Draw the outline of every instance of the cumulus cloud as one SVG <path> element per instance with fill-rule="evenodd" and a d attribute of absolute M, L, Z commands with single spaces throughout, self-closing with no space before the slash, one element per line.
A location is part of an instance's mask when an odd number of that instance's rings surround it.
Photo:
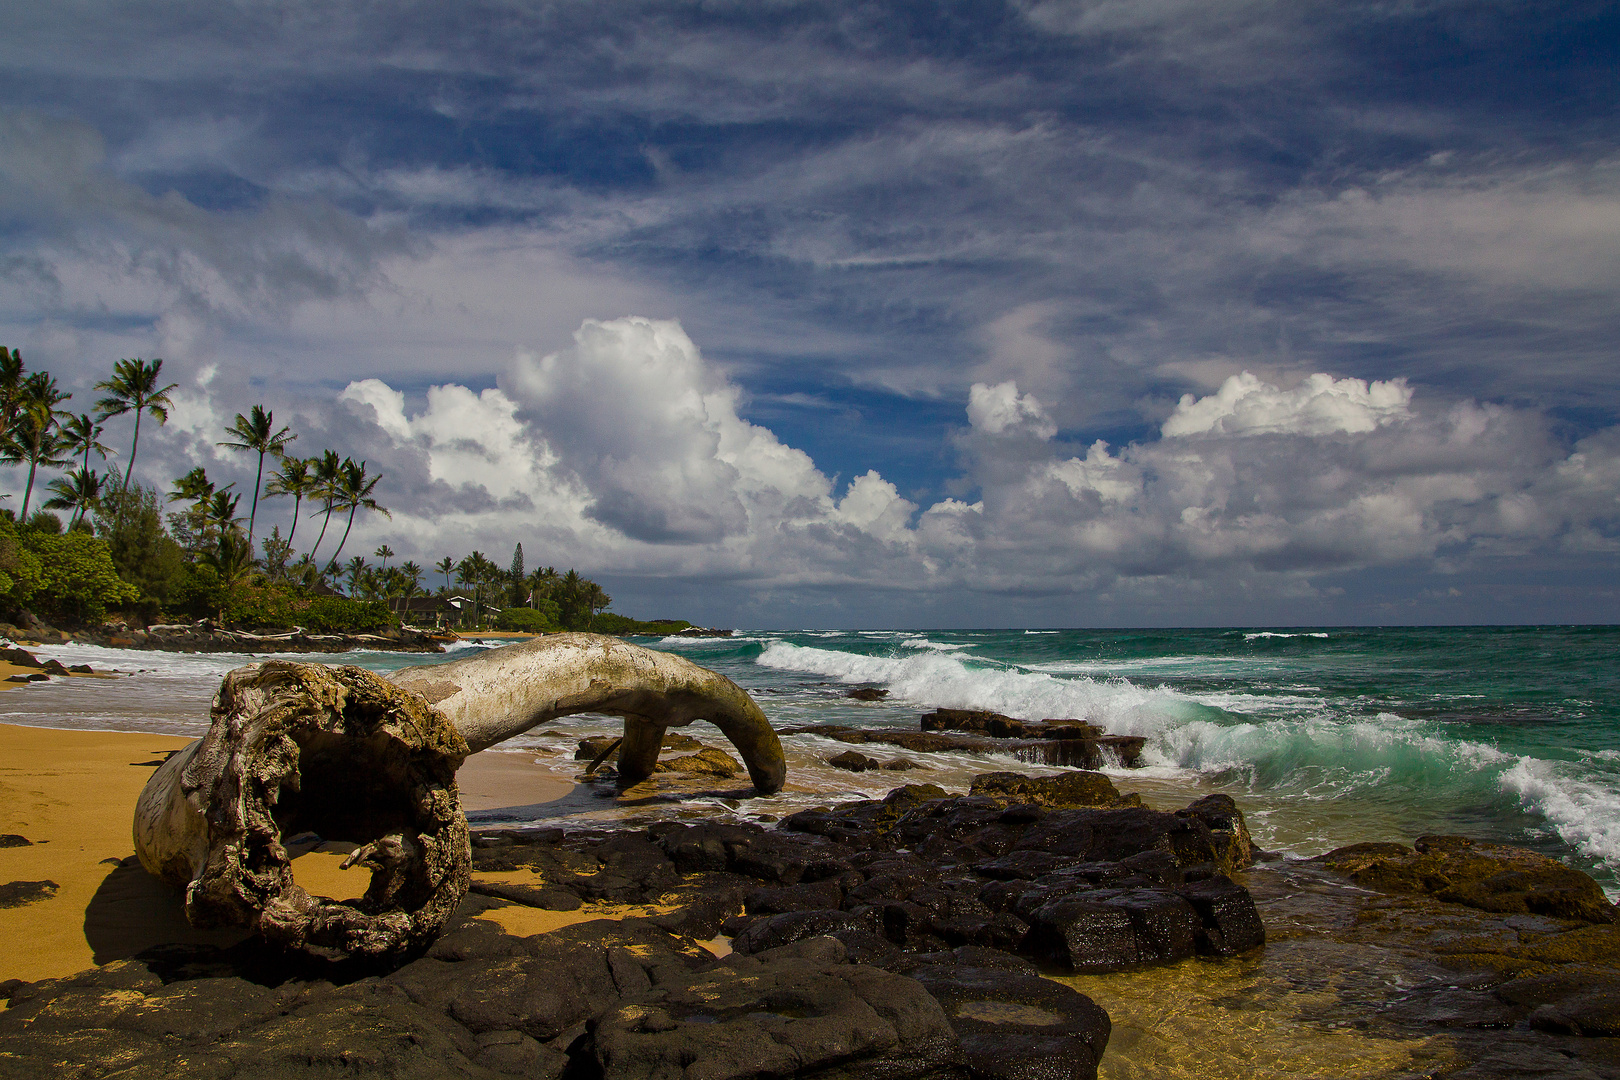
<path fill-rule="evenodd" d="M 1199 434 L 1252 435 L 1271 433 L 1317 435 L 1339 432 L 1365 433 L 1407 416 L 1412 394 L 1404 379 L 1369 383 L 1355 378 L 1337 379 L 1324 373 L 1313 374 L 1294 390 L 1282 391 L 1246 371 L 1227 379 L 1217 393 L 1198 400 L 1190 393 L 1181 398 L 1174 413 L 1160 428 L 1166 438 Z"/>
<path fill-rule="evenodd" d="M 1057 432 L 1057 428 L 1034 395 L 1019 396 L 1015 382 L 1008 381 L 992 386 L 977 382 L 971 387 L 967 411 L 969 423 L 976 430 L 992 435 L 1000 435 L 1012 430 L 1019 430 L 1042 440 L 1050 439 Z"/>

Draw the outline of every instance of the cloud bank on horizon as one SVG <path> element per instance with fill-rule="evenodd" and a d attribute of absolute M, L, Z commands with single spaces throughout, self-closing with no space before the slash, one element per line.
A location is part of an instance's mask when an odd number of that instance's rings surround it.
<path fill-rule="evenodd" d="M 144 433 L 137 473 L 161 487 L 196 463 L 227 480 L 250 475 L 248 463 L 215 446 L 232 413 L 262 402 L 299 432 L 298 452 L 332 448 L 380 467 L 391 518 L 357 522 L 353 550 L 385 543 L 423 563 L 480 548 L 499 561 L 520 541 L 530 562 L 577 566 L 606 583 L 624 611 L 746 624 L 1124 624 L 1620 620 L 1620 167 L 1613 100 L 1620 18 L 1611 7 L 1441 1 L 1402 5 L 1045 1 L 963 5 L 546 3 L 222 9 L 198 4 L 16 6 L 0 54 L 0 337 L 86 400 L 120 356 L 160 356 L 182 385 L 168 426 Z"/>

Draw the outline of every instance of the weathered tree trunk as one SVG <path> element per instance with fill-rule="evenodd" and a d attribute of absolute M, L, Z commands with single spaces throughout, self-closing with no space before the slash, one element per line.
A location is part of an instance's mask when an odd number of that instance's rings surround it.
<path fill-rule="evenodd" d="M 390 956 L 431 942 L 460 903 L 469 883 L 471 850 L 453 776 L 469 750 L 453 726 L 422 699 L 364 670 L 270 660 L 228 672 L 212 708 L 212 726 L 205 737 L 171 757 L 148 782 L 137 805 L 134 827 L 135 850 L 149 873 L 186 890 L 186 915 L 194 926 L 255 928 L 266 939 L 312 955 Z M 307 831 L 362 845 L 345 862 L 373 870 L 366 896 L 350 903 L 311 896 L 295 882 L 283 838 Z"/>
<path fill-rule="evenodd" d="M 703 719 L 716 725 L 741 753 L 756 789 L 766 794 L 779 791 L 785 781 L 785 763 L 779 740 L 756 703 L 732 681 L 676 655 L 653 651 L 602 635 L 575 633 L 550 635 L 449 663 L 405 668 L 389 676 L 393 682 L 420 693 L 454 724 L 474 753 L 560 716 L 588 712 L 619 716 L 625 719 L 625 740 L 618 758 L 619 785 L 628 787 L 652 774 L 665 729 Z"/>
<path fill-rule="evenodd" d="M 139 798 L 134 823 L 135 850 L 149 873 L 186 890 L 186 914 L 194 926 L 253 928 L 268 940 L 310 955 L 389 958 L 407 954 L 435 938 L 469 887 L 470 849 L 453 775 L 467 755 L 562 715 L 591 711 L 624 717 L 625 737 L 619 760 L 620 784 L 625 787 L 651 775 L 666 728 L 707 718 L 739 749 L 758 791 L 777 792 L 786 777 L 781 745 L 757 705 L 735 683 L 685 660 L 593 634 L 553 635 L 446 664 L 406 668 L 386 680 L 363 669 L 266 661 L 228 672 L 215 700 L 209 734 L 175 755 L 156 772 Z M 361 845 L 347 861 L 373 871 L 365 897 L 347 903 L 310 895 L 295 882 L 283 838 L 305 832 Z"/>

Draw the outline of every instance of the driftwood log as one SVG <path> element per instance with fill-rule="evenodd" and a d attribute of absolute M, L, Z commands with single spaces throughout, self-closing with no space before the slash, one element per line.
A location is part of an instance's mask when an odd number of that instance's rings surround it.
<path fill-rule="evenodd" d="M 597 635 L 565 633 L 487 652 L 460 661 L 402 669 L 386 679 L 360 668 L 264 661 L 228 672 L 214 701 L 209 734 L 172 756 L 150 779 L 137 804 L 134 825 L 135 850 L 148 872 L 184 890 L 187 919 L 195 926 L 247 928 L 288 949 L 316 956 L 386 959 L 414 952 L 437 936 L 468 890 L 470 842 L 453 776 L 467 756 L 558 717 L 581 712 L 607 713 L 625 718 L 618 783 L 629 787 L 652 774 L 666 728 L 705 719 L 719 727 L 741 753 L 757 791 L 775 793 L 786 779 L 781 745 L 758 706 L 733 682 L 684 659 Z M 373 871 L 366 895 L 350 902 L 312 896 L 295 882 L 284 838 L 307 832 L 360 845 L 344 863 Z"/>

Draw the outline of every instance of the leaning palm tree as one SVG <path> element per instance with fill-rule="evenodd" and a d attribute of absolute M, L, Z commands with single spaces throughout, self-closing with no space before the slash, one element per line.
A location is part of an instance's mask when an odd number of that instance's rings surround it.
<path fill-rule="evenodd" d="M 338 559 L 350 533 L 357 510 L 362 508 L 378 512 L 391 519 L 391 512 L 377 503 L 371 494 L 382 477 L 368 475 L 365 462 L 356 463 L 347 458 L 343 464 L 337 489 L 339 507 L 348 510 L 348 520 L 343 536 L 333 557 L 334 562 Z"/>
<path fill-rule="evenodd" d="M 249 519 L 248 540 L 252 541 L 265 455 L 269 454 L 278 457 L 284 456 L 286 445 L 298 437 L 285 425 L 278 431 L 274 429 L 273 414 L 259 405 L 253 405 L 248 416 L 238 413 L 226 434 L 235 436 L 235 440 L 222 441 L 217 445 L 238 450 L 255 451 L 258 455 L 256 478 Z"/>
<path fill-rule="evenodd" d="M 70 529 L 88 514 L 99 510 L 103 491 L 103 477 L 88 468 L 70 471 L 65 477 L 54 478 L 48 486 L 54 495 L 42 504 L 47 509 L 65 509 L 74 511 L 69 524 Z"/>
<path fill-rule="evenodd" d="M 286 540 L 290 550 L 296 530 L 296 525 L 303 497 L 313 492 L 314 482 L 311 460 L 297 457 L 283 457 L 278 471 L 274 473 L 266 489 L 266 494 L 272 497 L 290 495 L 295 496 L 295 508 L 292 523 Z"/>
<path fill-rule="evenodd" d="M 313 558 L 323 540 L 332 515 L 337 505 L 339 481 L 344 467 L 334 451 L 327 450 L 318 458 L 310 459 L 313 478 L 311 494 L 320 498 L 324 515 L 322 529 L 310 553 Z"/>
<path fill-rule="evenodd" d="M 70 415 L 61 422 L 60 429 L 68 451 L 75 456 L 82 454 L 82 470 L 88 472 L 90 468 L 90 454 L 97 453 L 105 462 L 112 452 L 111 448 L 99 442 L 99 435 L 105 430 L 98 421 L 86 413 L 75 416 Z"/>
<path fill-rule="evenodd" d="M 161 425 L 166 423 L 171 402 L 168 394 L 179 386 L 176 382 L 160 387 L 158 383 L 163 361 L 155 358 L 150 364 L 140 358 L 118 360 L 113 378 L 96 384 L 94 389 L 107 391 L 108 396 L 96 402 L 96 408 L 101 411 L 103 420 L 133 411 L 135 420 L 131 454 L 123 480 L 123 489 L 128 489 L 138 446 L 140 421 L 143 412 L 152 414 Z"/>

